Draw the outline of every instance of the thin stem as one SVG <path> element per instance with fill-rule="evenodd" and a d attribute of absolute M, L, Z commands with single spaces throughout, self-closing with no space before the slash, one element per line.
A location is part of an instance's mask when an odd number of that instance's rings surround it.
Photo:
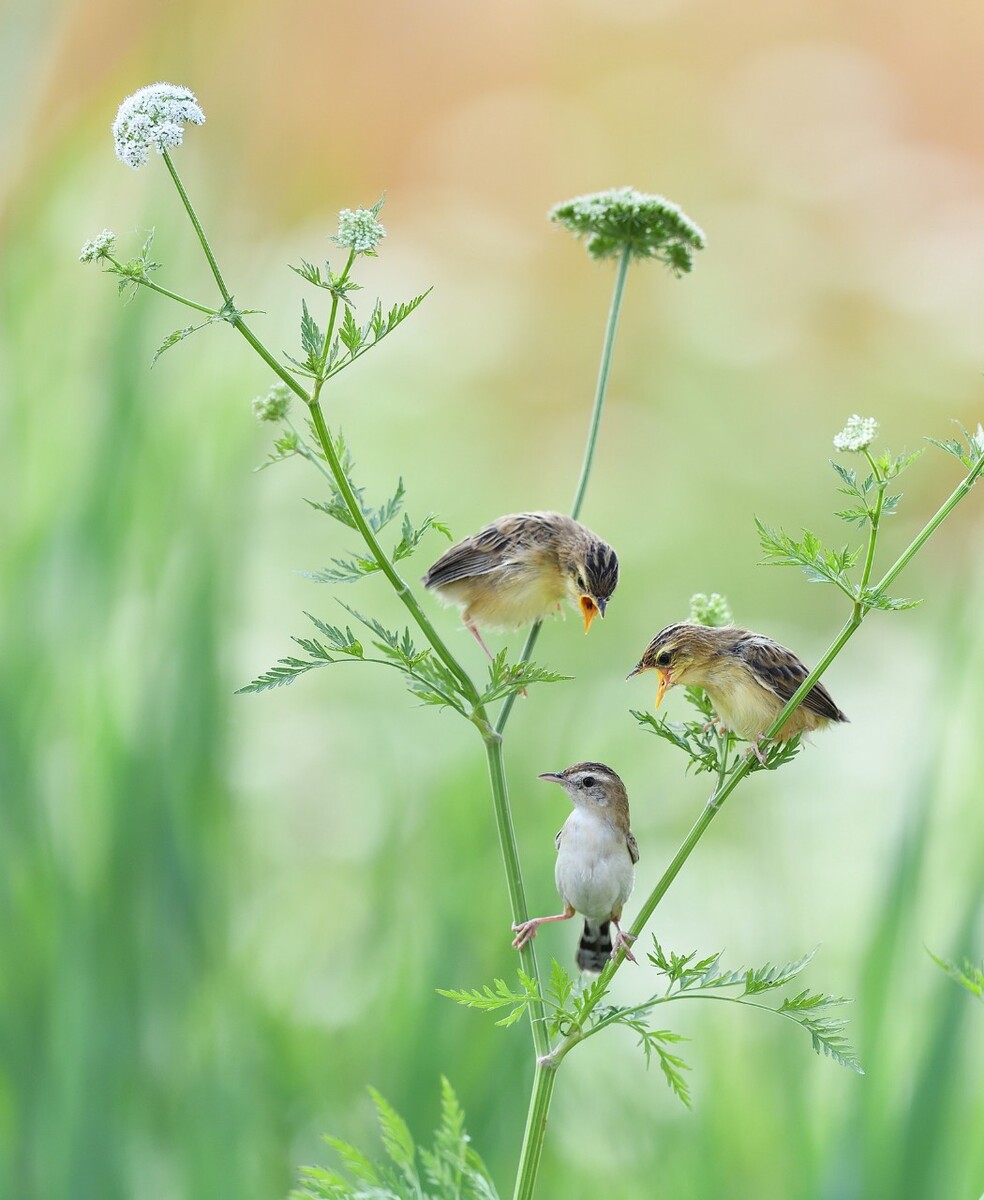
<path fill-rule="evenodd" d="M 161 154 L 202 247 L 215 280 L 224 301 L 229 303 L 232 298 L 223 278 L 199 219 L 174 165 L 167 149 L 163 147 Z"/>
<path fill-rule="evenodd" d="M 131 277 L 133 282 L 145 286 L 162 295 L 194 310 L 214 318 L 219 315 L 218 310 L 200 304 L 167 289 L 148 278 Z"/>
<path fill-rule="evenodd" d="M 571 515 L 575 520 L 579 517 L 591 471 L 607 388 L 609 374 L 630 256 L 629 248 L 625 246 L 619 261 L 603 346 L 592 414 L 580 476 L 571 509 Z"/>
<path fill-rule="evenodd" d="M 504 731 L 514 704 L 517 698 L 517 693 L 513 692 L 504 701 L 495 724 L 495 731 L 501 737 Z M 528 662 L 539 636 L 542 626 L 542 621 L 538 621 L 531 628 L 519 659 L 520 664 Z"/>
<path fill-rule="evenodd" d="M 556 1078 L 556 1070 L 553 1064 L 537 1061 L 514 1192 L 514 1200 L 532 1200 L 535 1188 L 544 1142 L 550 1105 Z"/>
<path fill-rule="evenodd" d="M 580 475 L 571 509 L 571 516 L 575 519 L 579 518 L 591 472 L 607 390 L 608 381 L 630 258 L 629 249 L 625 248 L 619 261 L 603 344 L 595 395 Z M 504 701 L 495 724 L 496 732 L 502 736 L 517 697 L 514 692 Z M 520 656 L 520 663 L 529 661 L 542 627 L 542 622 L 537 622 L 532 626 Z"/>

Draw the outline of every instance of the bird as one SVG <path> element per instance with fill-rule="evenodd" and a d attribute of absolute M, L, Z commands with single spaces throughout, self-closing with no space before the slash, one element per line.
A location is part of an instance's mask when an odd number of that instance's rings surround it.
<path fill-rule="evenodd" d="M 757 755 L 761 760 L 759 745 L 765 733 L 810 672 L 793 652 L 766 636 L 735 626 L 709 627 L 687 622 L 669 625 L 654 637 L 627 679 L 653 668 L 659 677 L 656 704 L 658 708 L 666 691 L 677 684 L 700 687 L 707 693 L 721 725 L 754 744 Z M 831 723 L 849 721 L 822 683 L 816 683 L 774 736 L 778 742 L 826 727 Z"/>
<path fill-rule="evenodd" d="M 637 961 L 630 950 L 634 936 L 622 930 L 620 924 L 623 908 L 632 891 L 639 850 L 630 826 L 628 798 L 624 784 L 614 769 L 599 762 L 583 761 L 558 772 L 541 773 L 538 778 L 562 785 L 575 808 L 556 837 L 557 855 L 554 878 L 565 908 L 559 914 L 532 918 L 513 926 L 513 948 L 520 949 L 535 937 L 540 924 L 570 919 L 578 912 L 585 920 L 575 961 L 582 970 L 597 973 L 622 950 L 630 961 Z M 613 940 L 611 929 L 613 924 L 617 933 Z"/>
<path fill-rule="evenodd" d="M 582 614 L 586 634 L 597 614 L 603 617 L 618 580 L 618 561 L 615 551 L 585 526 L 564 514 L 546 511 L 504 515 L 451 547 L 431 566 L 421 581 L 445 603 L 460 606 L 464 623 L 488 656 L 493 658 L 477 626 L 495 630 L 513 630 L 543 619 L 568 599 Z"/>

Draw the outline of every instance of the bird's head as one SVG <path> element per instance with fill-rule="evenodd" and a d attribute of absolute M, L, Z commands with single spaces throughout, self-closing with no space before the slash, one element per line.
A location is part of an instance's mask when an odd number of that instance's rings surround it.
<path fill-rule="evenodd" d="M 649 644 L 640 660 L 629 674 L 628 679 L 647 670 L 656 670 L 659 680 L 656 702 L 658 708 L 667 689 L 678 684 L 700 686 L 706 669 L 720 651 L 720 645 L 725 629 L 713 628 L 684 622 L 668 626 L 658 633 Z"/>
<path fill-rule="evenodd" d="M 572 548 L 564 564 L 568 593 L 572 602 L 582 614 L 586 634 L 597 615 L 604 616 L 608 602 L 618 582 L 618 560 L 615 551 L 605 543 L 593 536 Z"/>
<path fill-rule="evenodd" d="M 621 779 L 613 769 L 599 762 L 579 762 L 557 773 L 549 772 L 538 775 L 540 779 L 555 782 L 562 786 L 575 806 L 606 808 L 628 812 L 628 802 L 626 790 Z"/>

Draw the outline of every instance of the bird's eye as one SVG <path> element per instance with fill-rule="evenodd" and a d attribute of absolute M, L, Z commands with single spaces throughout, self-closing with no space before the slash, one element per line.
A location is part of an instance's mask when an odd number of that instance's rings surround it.
<path fill-rule="evenodd" d="M 664 651 L 656 658 L 656 665 L 664 667 L 670 664 L 671 658 L 671 653 L 668 651 Z"/>
<path fill-rule="evenodd" d="M 582 787 L 589 788 L 594 786 L 596 781 L 594 777 L 589 775 L 582 778 Z"/>
<path fill-rule="evenodd" d="M 576 585 L 581 592 L 587 592 L 587 587 L 582 574 L 578 572 L 575 577 Z"/>

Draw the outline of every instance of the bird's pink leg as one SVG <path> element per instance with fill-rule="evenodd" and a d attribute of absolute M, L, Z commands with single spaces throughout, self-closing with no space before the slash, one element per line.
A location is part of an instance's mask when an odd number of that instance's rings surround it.
<path fill-rule="evenodd" d="M 536 936 L 538 926 L 544 923 L 563 921 L 571 919 L 575 914 L 575 909 L 568 907 L 562 913 L 548 916 L 531 918 L 525 922 L 513 925 L 512 930 L 517 934 L 512 943 L 513 948 L 520 949 Z"/>
<path fill-rule="evenodd" d="M 464 623 L 466 627 L 476 639 L 478 643 L 489 658 L 494 661 L 494 656 L 485 643 L 477 627 L 472 621 L 465 619 Z"/>
<path fill-rule="evenodd" d="M 624 951 L 625 957 L 630 961 L 637 964 L 637 960 L 631 952 L 631 945 L 636 939 L 634 935 L 624 932 L 621 928 L 618 921 L 613 920 L 612 923 L 615 927 L 617 932 L 611 953 L 611 958 L 614 959 L 620 950 Z"/>

